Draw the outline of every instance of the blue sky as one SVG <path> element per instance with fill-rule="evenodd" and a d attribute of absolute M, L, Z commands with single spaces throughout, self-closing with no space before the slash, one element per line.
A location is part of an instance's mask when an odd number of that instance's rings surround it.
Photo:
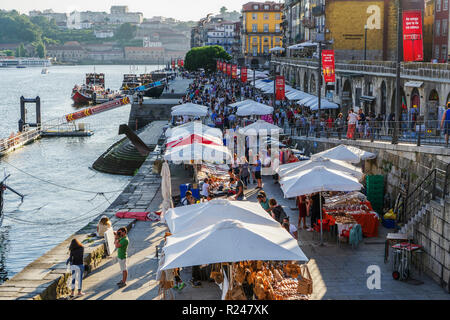
<path fill-rule="evenodd" d="M 143 13 L 145 17 L 160 16 L 171 17 L 180 20 L 198 20 L 210 13 L 218 13 L 221 7 L 224 6 L 230 11 L 236 10 L 240 11 L 243 4 L 249 2 L 248 0 L 170 0 L 163 1 L 155 0 L 94 0 L 37 0 L 16 0 L 12 1 L 2 1 L 0 8 L 8 10 L 15 9 L 22 13 L 27 13 L 32 9 L 42 10 L 50 8 L 57 12 L 70 12 L 75 10 L 82 11 L 104 11 L 109 12 L 110 5 L 128 5 L 130 11 Z"/>

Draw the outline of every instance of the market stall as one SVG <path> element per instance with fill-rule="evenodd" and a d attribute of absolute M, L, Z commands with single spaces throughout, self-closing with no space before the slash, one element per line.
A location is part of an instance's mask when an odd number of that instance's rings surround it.
<path fill-rule="evenodd" d="M 227 219 L 200 229 L 192 229 L 168 236 L 163 251 L 163 257 L 160 262 L 159 272 L 164 273 L 177 268 L 199 265 L 212 265 L 211 278 L 221 285 L 223 292 L 222 298 L 228 300 L 245 300 L 249 299 L 268 300 L 299 299 L 307 299 L 307 295 L 312 293 L 312 280 L 306 266 L 301 266 L 297 263 L 304 263 L 308 260 L 293 237 L 280 225 L 274 226 L 263 224 L 246 223 L 239 220 Z M 158 277 L 165 281 L 167 277 Z M 164 283 L 160 284 L 164 287 L 169 287 Z"/>
<path fill-rule="evenodd" d="M 353 163 L 358 163 L 361 161 L 377 158 L 375 154 L 357 148 L 352 146 L 343 145 L 339 145 L 339 146 L 314 155 L 311 157 L 312 159 L 320 157 L 337 160 L 350 162 Z"/>
<path fill-rule="evenodd" d="M 324 219 L 328 219 L 332 225 L 336 224 L 338 227 L 338 235 L 342 234 L 342 230 L 348 230 L 356 224 L 362 225 L 361 226 L 364 237 L 377 237 L 379 229 L 380 222 L 378 214 L 373 209 L 370 202 L 367 200 L 366 196 L 358 192 L 353 192 L 349 193 L 339 193 L 333 196 L 324 194 L 325 202 L 323 209 Z"/>

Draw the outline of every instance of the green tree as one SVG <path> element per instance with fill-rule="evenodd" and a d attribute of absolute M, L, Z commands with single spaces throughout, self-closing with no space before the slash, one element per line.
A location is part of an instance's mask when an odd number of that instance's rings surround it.
<path fill-rule="evenodd" d="M 27 53 L 23 43 L 21 43 L 19 47 L 16 48 L 16 52 L 15 56 L 18 57 L 25 57 Z"/>
<path fill-rule="evenodd" d="M 14 52 L 13 51 L 8 49 L 8 50 L 1 51 L 7 56 L 10 57 L 14 55 Z"/>
<path fill-rule="evenodd" d="M 220 8 L 220 13 L 223 14 L 227 12 L 227 8 L 224 6 Z"/>
<path fill-rule="evenodd" d="M 45 58 L 46 54 L 46 49 L 44 44 L 41 40 L 37 45 L 35 49 L 36 49 L 36 51 L 37 55 L 41 58 Z"/>
<path fill-rule="evenodd" d="M 116 39 L 123 40 L 130 40 L 134 38 L 137 31 L 137 27 L 136 26 L 131 24 L 132 23 L 125 23 L 121 25 L 116 29 L 115 34 Z"/>
<path fill-rule="evenodd" d="M 217 66 L 217 59 L 225 60 L 227 61 L 231 60 L 231 56 L 220 46 L 216 45 L 214 46 L 207 46 L 195 48 L 191 49 L 186 55 L 185 60 L 185 68 L 189 71 L 195 71 L 201 68 L 205 69 L 206 72 L 210 73 L 215 71 Z"/>

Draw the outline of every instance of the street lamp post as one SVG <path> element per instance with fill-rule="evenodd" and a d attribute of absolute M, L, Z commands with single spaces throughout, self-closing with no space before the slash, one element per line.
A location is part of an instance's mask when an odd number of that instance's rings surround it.
<path fill-rule="evenodd" d="M 318 101 L 318 120 L 319 126 L 317 126 L 318 129 L 316 133 L 316 137 L 320 139 L 320 132 L 321 128 L 320 127 L 321 107 L 321 90 L 322 70 L 322 45 L 321 41 L 318 41 L 319 50 L 318 77 L 317 93 Z"/>
<path fill-rule="evenodd" d="M 402 37 L 403 39 L 402 30 L 402 11 L 401 7 L 402 3 L 401 0 L 397 0 L 398 12 L 397 11 L 398 16 L 397 31 L 397 51 L 396 74 L 396 102 L 394 128 L 392 142 L 392 144 L 398 144 L 398 139 L 400 122 L 399 121 L 401 118 L 401 80 L 400 75 L 401 71 L 402 49 Z"/>

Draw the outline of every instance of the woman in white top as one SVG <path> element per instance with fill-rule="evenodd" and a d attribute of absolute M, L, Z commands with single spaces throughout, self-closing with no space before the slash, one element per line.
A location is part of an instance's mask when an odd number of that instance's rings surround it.
<path fill-rule="evenodd" d="M 205 178 L 202 186 L 202 190 L 201 190 L 200 194 L 202 197 L 202 199 L 208 199 L 209 197 L 210 186 L 208 182 L 209 182 L 208 178 Z"/>

